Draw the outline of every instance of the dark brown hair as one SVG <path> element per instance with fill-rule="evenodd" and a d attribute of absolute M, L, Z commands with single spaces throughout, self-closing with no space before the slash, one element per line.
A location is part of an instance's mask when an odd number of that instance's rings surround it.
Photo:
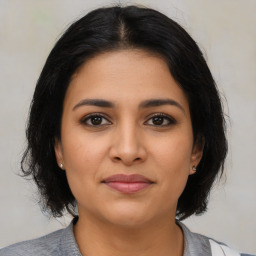
<path fill-rule="evenodd" d="M 31 175 L 37 184 L 41 197 L 41 203 L 44 210 L 49 210 L 53 216 L 61 216 L 65 210 L 75 215 L 76 201 L 69 187 L 65 173 L 59 169 L 55 158 L 54 145 L 55 139 L 60 137 L 60 127 L 62 114 L 63 100 L 72 75 L 86 60 L 106 51 L 113 51 L 126 48 L 143 49 L 149 52 L 162 56 L 168 65 L 173 77 L 188 97 L 193 129 L 194 139 L 203 139 L 205 143 L 202 159 L 195 174 L 190 176 L 185 189 L 179 199 L 177 209 L 177 218 L 184 219 L 193 214 L 201 214 L 206 210 L 209 193 L 218 174 L 223 172 L 224 161 L 227 153 L 227 143 L 225 135 L 225 122 L 219 94 L 214 81 L 202 53 L 196 43 L 183 28 L 174 21 L 158 11 L 144 7 L 130 6 L 124 7 L 116 6 L 97 9 L 89 13 L 71 25 L 58 41 L 50 53 L 44 66 L 36 86 L 32 102 L 27 129 L 28 146 L 24 153 L 21 165 L 25 176 Z"/>

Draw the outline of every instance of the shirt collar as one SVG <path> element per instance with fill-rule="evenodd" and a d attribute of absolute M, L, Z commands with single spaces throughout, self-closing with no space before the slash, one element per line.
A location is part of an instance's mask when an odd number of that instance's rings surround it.
<path fill-rule="evenodd" d="M 73 227 L 77 221 L 78 219 L 77 215 L 71 222 L 67 228 L 63 229 L 63 231 L 59 241 L 59 255 L 76 256 L 82 256 L 80 252 L 74 236 Z"/>
<path fill-rule="evenodd" d="M 209 239 L 201 235 L 192 232 L 182 223 L 178 221 L 176 221 L 177 225 L 182 229 L 184 237 L 184 252 L 183 256 L 199 256 L 212 255 L 211 252 L 210 248 Z M 67 228 L 63 229 L 63 231 L 59 241 L 59 255 L 63 255 L 82 256 L 80 252 L 74 236 L 73 228 L 78 219 L 77 215 L 71 222 Z"/>

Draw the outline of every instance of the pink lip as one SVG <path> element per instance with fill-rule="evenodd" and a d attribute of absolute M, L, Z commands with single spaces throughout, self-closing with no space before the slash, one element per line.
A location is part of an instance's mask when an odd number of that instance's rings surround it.
<path fill-rule="evenodd" d="M 117 174 L 109 177 L 102 182 L 111 188 L 116 190 L 122 193 L 131 194 L 131 193 L 135 193 L 144 189 L 148 187 L 154 183 L 155 182 L 153 182 L 147 178 L 141 175 L 136 174 L 128 175 L 121 174 Z"/>

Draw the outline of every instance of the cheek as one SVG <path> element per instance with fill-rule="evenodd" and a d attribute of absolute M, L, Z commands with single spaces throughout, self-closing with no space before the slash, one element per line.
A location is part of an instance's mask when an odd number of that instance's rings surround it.
<path fill-rule="evenodd" d="M 164 137 L 159 140 L 153 141 L 151 148 L 152 155 L 154 155 L 157 162 L 158 160 L 158 165 L 165 169 L 170 169 L 180 171 L 182 171 L 184 166 L 189 168 L 190 163 L 193 144 L 193 138 L 190 133 L 183 133 L 179 132 L 181 133 L 172 134 L 169 136 Z"/>
<path fill-rule="evenodd" d="M 164 196 L 170 200 L 170 198 L 178 198 L 184 189 L 187 181 L 190 169 L 190 165 L 192 148 L 192 137 L 189 133 L 186 136 L 184 133 L 180 135 L 166 137 L 162 142 L 157 144 L 154 148 L 154 152 L 151 153 L 154 155 L 154 164 L 157 169 L 157 176 L 159 181 L 162 185 L 161 189 Z"/>
<path fill-rule="evenodd" d="M 98 160 L 102 158 L 106 149 L 107 144 L 104 140 L 98 141 L 97 137 L 88 135 L 82 132 L 76 131 L 78 132 L 66 133 L 68 134 L 72 134 L 72 136 L 67 136 L 62 138 L 63 148 L 63 153 L 65 165 L 71 169 L 82 166 L 85 168 L 90 167 L 90 165 L 94 164 L 96 165 L 100 163 Z"/>
<path fill-rule="evenodd" d="M 94 182 L 98 182 L 100 176 L 100 172 L 102 164 L 103 164 L 106 150 L 106 144 L 102 140 L 100 144 L 92 136 L 88 136 L 82 135 L 77 132 L 72 134 L 72 136 L 68 136 L 62 140 L 63 142 L 63 152 L 64 160 L 67 176 L 68 181 L 71 189 L 75 196 L 76 192 L 77 191 L 88 188 L 93 190 L 92 185 Z"/>

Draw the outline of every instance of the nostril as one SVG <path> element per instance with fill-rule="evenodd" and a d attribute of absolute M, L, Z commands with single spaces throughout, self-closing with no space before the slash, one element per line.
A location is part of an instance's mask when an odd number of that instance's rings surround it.
<path fill-rule="evenodd" d="M 122 158 L 120 157 L 114 157 L 114 159 L 115 161 L 125 161 L 125 159 Z M 131 158 L 129 161 L 131 160 L 131 162 L 137 162 L 137 161 L 140 161 L 141 159 L 140 157 L 133 159 L 132 161 Z M 127 159 L 126 160 L 127 160 Z"/>

